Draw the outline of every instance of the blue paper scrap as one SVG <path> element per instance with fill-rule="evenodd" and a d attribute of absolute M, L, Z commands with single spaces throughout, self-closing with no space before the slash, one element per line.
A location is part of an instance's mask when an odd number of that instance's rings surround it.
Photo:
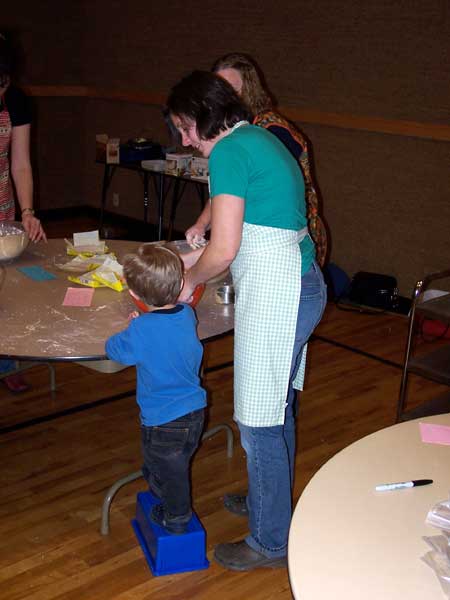
<path fill-rule="evenodd" d="M 56 279 L 56 276 L 43 268 L 39 266 L 29 266 L 27 267 L 18 267 L 19 272 L 20 271 L 30 278 L 37 281 L 42 281 Z"/>

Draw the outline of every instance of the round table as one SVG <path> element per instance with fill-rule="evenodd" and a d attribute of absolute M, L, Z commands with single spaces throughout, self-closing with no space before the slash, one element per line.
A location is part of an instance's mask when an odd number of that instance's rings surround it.
<path fill-rule="evenodd" d="M 289 575 L 294 596 L 297 600 L 316 600 L 328 598 L 335 600 L 444 600 L 445 596 L 435 572 L 420 559 L 431 549 L 421 537 L 439 535 L 440 531 L 424 523 L 428 512 L 436 503 L 448 499 L 450 486 L 450 446 L 422 443 L 418 419 L 383 429 L 350 445 L 327 462 L 313 477 L 302 494 L 295 509 L 290 530 L 288 552 Z M 392 491 L 376 492 L 374 486 L 384 483 L 407 481 L 416 479 L 434 479 L 434 484 Z M 450 414 L 419 419 L 423 422 L 450 425 Z"/>
<path fill-rule="evenodd" d="M 0 317 L 2 324 L 2 343 L 0 349 L 0 356 L 28 360 L 61 361 L 102 360 L 106 358 L 104 346 L 106 339 L 111 335 L 126 328 L 129 313 L 135 309 L 128 292 L 117 292 L 109 288 L 95 288 L 91 307 L 80 307 L 62 306 L 67 287 L 79 287 L 66 279 L 70 273 L 58 267 L 71 259 L 66 253 L 66 245 L 63 239 L 51 239 L 46 243 L 30 244 L 24 253 L 6 266 L 6 278 L 0 294 Z M 215 291 L 219 284 L 207 284 L 205 292 L 195 311 L 199 322 L 198 331 L 201 340 L 209 339 L 234 329 L 234 305 L 219 305 L 215 303 Z M 108 240 L 107 245 L 120 262 L 125 254 L 135 251 L 142 242 Z M 17 269 L 26 266 L 40 266 L 57 277 L 55 279 L 38 281 L 32 279 Z M 182 253 L 184 243 L 175 242 Z"/>
<path fill-rule="evenodd" d="M 108 337 L 126 328 L 129 314 L 136 309 L 127 291 L 117 292 L 109 288 L 95 288 L 91 307 L 79 307 L 63 306 L 63 301 L 68 287 L 78 287 L 67 279 L 70 273 L 60 267 L 72 259 L 66 254 L 66 245 L 64 239 L 51 239 L 46 243 L 30 244 L 21 256 L 5 265 L 6 275 L 0 295 L 0 317 L 2 325 L 2 340 L 0 348 L 0 357 L 31 361 L 83 361 L 84 365 L 99 371 L 112 373 L 125 367 L 108 359 L 105 354 L 105 343 Z M 234 326 L 234 305 L 216 304 L 215 291 L 222 283 L 219 275 L 216 281 L 209 282 L 201 299 L 195 309 L 198 321 L 198 335 L 201 340 L 206 341 L 232 330 Z M 124 485 L 140 477 L 142 471 L 137 471 L 115 482 L 107 492 L 102 505 L 101 532 L 106 535 L 109 531 L 109 511 L 114 495 Z M 108 247 L 121 263 L 125 254 L 136 251 L 142 242 L 107 240 Z M 230 458 L 233 453 L 233 432 L 228 424 L 220 424 L 203 433 L 203 440 L 225 429 L 227 436 L 227 454 Z M 38 266 L 53 274 L 55 278 L 39 281 L 30 278 L 17 268 Z M 190 249 L 185 241 L 171 242 L 181 254 Z M 54 373 L 51 377 L 51 389 L 54 390 Z"/>

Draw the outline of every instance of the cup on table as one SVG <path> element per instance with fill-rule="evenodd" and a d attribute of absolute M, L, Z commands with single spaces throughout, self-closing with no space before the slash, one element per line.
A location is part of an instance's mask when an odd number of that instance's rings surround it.
<path fill-rule="evenodd" d="M 221 304 L 230 304 L 234 303 L 235 297 L 234 286 L 230 284 L 226 284 L 217 288 L 215 296 L 216 300 L 216 303 Z"/>

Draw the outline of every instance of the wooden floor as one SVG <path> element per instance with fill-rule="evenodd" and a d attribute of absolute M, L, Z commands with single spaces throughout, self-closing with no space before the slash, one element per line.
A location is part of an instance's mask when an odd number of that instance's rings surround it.
<path fill-rule="evenodd" d="M 136 492 L 145 488 L 142 479 L 128 485 L 117 494 L 111 509 L 111 534 L 104 538 L 99 532 L 101 503 L 106 490 L 118 478 L 140 468 L 139 426 L 134 394 L 135 378 L 132 368 L 114 375 L 100 374 L 75 364 L 56 364 L 57 390 L 53 395 L 48 388 L 48 371 L 43 365 L 26 372 L 33 389 L 16 397 L 0 386 L 0 461 L 0 599 L 5 600 L 50 600 L 54 599 L 93 600 L 189 599 L 208 600 L 291 599 L 287 570 L 262 570 L 251 573 L 230 573 L 212 562 L 208 570 L 163 577 L 152 577 L 129 522 L 134 516 Z M 310 346 L 307 384 L 300 403 L 295 499 L 322 464 L 344 447 L 363 436 L 394 423 L 401 372 L 397 365 L 401 363 L 406 335 L 407 318 L 395 314 L 371 315 L 342 311 L 330 304 Z M 227 459 L 224 435 L 218 435 L 202 444 L 193 463 L 193 505 L 207 532 L 208 557 L 212 559 L 213 548 L 218 542 L 240 540 L 246 533 L 246 521 L 227 513 L 221 505 L 224 492 L 243 490 L 247 486 L 244 457 L 232 419 L 232 366 L 220 370 L 208 369 L 232 359 L 232 335 L 206 346 L 204 383 L 209 393 L 209 427 L 222 422 L 231 424 L 236 434 L 234 458 Z M 446 388 L 416 378 L 410 388 L 411 406 L 441 394 Z M 61 224 L 46 227 L 54 238 L 70 234 Z M 72 231 L 82 230 L 79 222 L 64 224 Z"/>

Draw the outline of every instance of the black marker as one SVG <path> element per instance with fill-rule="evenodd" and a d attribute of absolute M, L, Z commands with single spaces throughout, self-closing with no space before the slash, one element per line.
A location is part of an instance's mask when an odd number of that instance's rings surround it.
<path fill-rule="evenodd" d="M 405 482 L 392 483 L 377 485 L 375 488 L 376 491 L 388 491 L 398 489 L 409 488 L 419 486 L 428 485 L 433 483 L 433 480 L 429 479 L 420 479 L 418 480 L 413 480 Z"/>

